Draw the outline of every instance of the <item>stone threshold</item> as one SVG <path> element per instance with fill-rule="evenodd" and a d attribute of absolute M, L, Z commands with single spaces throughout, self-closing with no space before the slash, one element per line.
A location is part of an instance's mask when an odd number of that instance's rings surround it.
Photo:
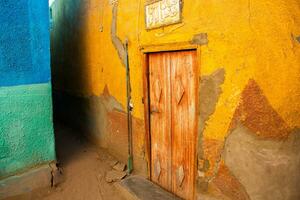
<path fill-rule="evenodd" d="M 24 173 L 16 175 L 14 175 L 2 180 L 0 180 L 0 200 L 9 199 L 23 199 L 23 196 L 29 195 L 29 194 L 34 192 L 35 191 L 52 187 L 54 183 L 54 178 L 55 180 L 58 173 L 59 173 L 57 168 L 53 167 L 55 164 L 51 163 L 49 164 L 44 165 L 37 167 L 39 168 L 32 169 Z"/>
<path fill-rule="evenodd" d="M 169 192 L 165 190 L 159 186 L 148 180 L 142 177 L 138 176 L 131 176 L 127 178 L 118 183 L 116 183 L 116 186 L 121 193 L 122 191 L 122 193 L 126 199 L 131 200 L 180 200 L 180 198 Z"/>

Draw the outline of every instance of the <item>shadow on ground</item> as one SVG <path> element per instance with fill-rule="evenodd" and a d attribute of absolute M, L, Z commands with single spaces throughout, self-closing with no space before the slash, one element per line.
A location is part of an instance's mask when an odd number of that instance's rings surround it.
<path fill-rule="evenodd" d="M 123 200 L 124 198 L 115 187 L 113 183 L 107 183 L 105 180 L 106 173 L 111 170 L 111 163 L 116 159 L 110 155 L 103 149 L 98 148 L 94 145 L 88 142 L 82 135 L 82 134 L 59 123 L 55 123 L 55 131 L 56 143 L 57 159 L 59 163 L 59 167 L 61 167 L 63 172 L 63 182 L 58 185 L 58 186 L 46 191 L 35 194 L 28 199 L 63 200 Z"/>

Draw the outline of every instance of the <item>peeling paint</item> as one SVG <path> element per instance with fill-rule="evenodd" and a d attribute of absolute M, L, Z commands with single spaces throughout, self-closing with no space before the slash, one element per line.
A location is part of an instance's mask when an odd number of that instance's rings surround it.
<path fill-rule="evenodd" d="M 197 192 L 202 193 L 206 193 L 208 190 L 209 184 L 206 178 L 204 177 L 198 177 L 196 180 L 196 182 Z"/>
<path fill-rule="evenodd" d="M 270 194 L 265 192 L 268 185 L 261 185 L 256 190 L 252 188 L 256 185 L 256 180 L 265 175 L 265 182 L 269 182 L 269 186 L 274 182 L 278 183 L 280 186 L 273 187 L 270 191 L 277 189 L 278 193 L 273 193 L 272 199 L 283 199 L 284 196 L 291 195 L 290 199 L 298 199 L 298 195 L 295 182 L 299 182 L 300 178 L 296 176 L 292 182 L 290 178 L 285 182 L 288 193 L 284 193 L 280 192 L 281 183 L 278 177 L 287 175 L 288 170 L 280 170 L 289 165 L 289 170 L 295 170 L 299 168 L 300 158 L 298 147 L 299 139 L 300 135 L 298 129 L 291 129 L 271 106 L 257 83 L 253 80 L 249 80 L 241 95 L 241 101 L 235 112 L 229 131 L 229 135 L 222 141 L 207 139 L 203 139 L 203 157 L 209 161 L 210 167 L 206 172 L 206 182 L 216 185 L 224 194 L 232 199 L 248 199 L 248 193 L 251 199 L 260 200 L 267 199 L 265 195 Z M 249 136 L 244 135 L 235 140 L 235 145 L 227 145 L 232 143 L 232 134 L 242 133 L 246 131 L 247 134 L 251 134 L 256 140 L 250 142 Z M 260 170 L 256 174 L 261 174 L 251 181 L 253 173 L 256 169 Z M 224 166 L 227 168 L 224 174 Z M 242 163 L 243 158 L 247 160 Z M 294 172 L 289 173 L 291 177 Z M 242 181 L 241 176 L 246 180 Z M 241 172 L 236 174 L 236 170 Z M 276 169 L 279 173 L 276 175 Z M 220 180 L 220 172 L 222 176 Z M 282 151 L 285 156 L 282 156 Z M 234 194 L 239 195 L 235 197 Z M 242 144 L 245 139 L 246 141 Z"/>
<path fill-rule="evenodd" d="M 122 104 L 120 103 L 112 96 L 111 95 L 109 91 L 108 86 L 106 85 L 101 96 L 100 95 L 101 100 L 99 101 L 102 101 L 106 108 L 108 112 L 110 112 L 114 110 L 124 111 L 124 108 Z"/>
<path fill-rule="evenodd" d="M 300 47 L 294 37 L 291 42 L 291 33 L 299 33 L 300 2 L 296 0 L 287 0 L 283 2 L 279 0 L 257 1 L 199 1 L 185 0 L 182 12 L 183 23 L 150 30 L 145 29 L 144 9 L 145 1 L 135 2 L 137 0 L 119 1 L 117 10 L 107 3 L 100 4 L 95 0 L 80 1 L 84 4 L 93 4 L 93 7 L 82 6 L 84 11 L 89 17 L 83 17 L 75 11 L 63 9 L 68 5 L 80 0 L 58 1 L 57 6 L 54 10 L 54 19 L 58 28 L 53 28 L 54 41 L 57 45 L 54 49 L 54 54 L 65 55 L 65 49 L 72 49 L 73 44 L 81 44 L 85 53 L 77 64 L 73 61 L 74 54 L 67 54 L 68 61 L 62 60 L 62 56 L 56 56 L 56 61 L 53 67 L 56 72 L 57 89 L 61 91 L 71 91 L 78 95 L 89 96 L 98 96 L 102 91 L 105 85 L 109 86 L 111 96 L 115 97 L 122 105 L 126 104 L 125 74 L 120 62 L 122 58 L 122 38 L 128 37 L 130 42 L 129 51 L 132 59 L 129 60 L 132 71 L 132 99 L 135 106 L 133 115 L 140 120 L 144 117 L 144 106 L 141 100 L 143 93 L 142 67 L 141 48 L 145 46 L 164 46 L 173 49 L 180 43 L 185 43 L 192 40 L 196 34 L 194 43 L 200 43 L 199 52 L 200 68 L 198 76 L 209 74 L 224 65 L 224 81 L 218 81 L 219 84 L 209 84 L 211 88 L 203 98 L 200 90 L 200 99 L 212 102 L 201 106 L 205 112 L 200 113 L 198 152 L 199 157 L 198 161 L 200 190 L 210 192 L 213 184 L 213 179 L 217 177 L 223 160 L 222 154 L 227 135 L 236 128 L 239 121 L 250 130 L 253 135 L 258 137 L 262 140 L 280 141 L 285 140 L 292 134 L 292 129 L 300 125 L 299 111 L 300 107 L 299 94 L 299 63 Z M 77 17 L 84 20 L 86 27 L 77 22 L 74 27 L 70 27 L 68 33 L 61 31 L 65 21 L 64 15 Z M 99 10 L 103 11 L 105 17 L 103 21 L 104 31 L 99 34 L 98 25 L 100 17 Z M 242 92 L 250 79 L 254 79 L 259 87 L 249 87 L 248 92 Z M 79 39 L 70 37 L 79 25 L 82 31 Z M 235 177 L 238 182 L 243 183 L 230 167 L 226 165 L 231 175 Z M 217 193 L 224 196 L 226 200 L 231 198 L 226 196 L 215 186 Z M 232 177 L 222 179 L 225 186 Z M 60 46 L 62 37 L 65 42 Z M 117 40 L 111 43 L 115 35 Z M 74 76 L 82 81 L 75 81 Z M 113 31 L 106 30 L 114 27 Z M 225 190 L 223 193 L 231 193 Z M 140 145 L 146 144 L 142 141 Z M 116 48 L 119 53 L 115 53 Z M 262 117 L 256 118 L 255 115 Z M 107 120 L 108 116 L 103 119 Z"/>
<path fill-rule="evenodd" d="M 214 155 L 218 155 L 219 151 L 211 152 L 207 153 L 207 149 L 215 150 L 215 148 L 208 148 L 203 145 L 208 144 L 203 142 L 203 132 L 205 128 L 205 124 L 211 115 L 214 113 L 217 103 L 222 92 L 221 86 L 224 82 L 225 78 L 225 69 L 218 69 L 210 75 L 201 77 L 200 85 L 199 90 L 199 100 L 200 110 L 198 134 L 198 147 L 197 151 L 198 153 L 198 171 L 207 173 L 209 170 L 214 168 L 209 161 L 205 155 L 209 156 Z M 197 177 L 197 190 L 200 192 L 205 192 L 208 188 L 209 178 Z"/>
<path fill-rule="evenodd" d="M 208 34 L 206 33 L 202 33 L 194 35 L 192 40 L 191 43 L 194 44 L 203 45 L 207 45 L 209 42 L 208 38 Z"/>
<path fill-rule="evenodd" d="M 299 189 L 300 179 L 299 175 L 300 161 L 300 131 L 298 130 L 294 131 L 286 140 L 278 141 L 262 139 L 250 130 L 241 124 L 239 124 L 228 137 L 225 144 L 224 155 L 224 159 L 226 164 L 243 185 L 252 200 L 282 200 L 287 199 L 292 200 L 296 200 L 300 199 L 300 193 Z"/>
<path fill-rule="evenodd" d="M 114 46 L 118 53 L 118 55 L 121 60 L 123 65 L 125 66 L 126 64 L 126 51 L 125 47 L 122 42 L 120 38 L 117 35 L 117 24 L 118 8 L 118 4 L 119 3 L 115 2 L 111 5 L 113 5 L 112 14 L 111 34 L 111 36 L 112 42 Z"/>
<path fill-rule="evenodd" d="M 299 44 L 300 42 L 300 36 L 298 36 L 294 39 L 296 39 Z"/>
<path fill-rule="evenodd" d="M 205 123 L 214 112 L 220 95 L 222 91 L 221 86 L 224 82 L 225 78 L 225 70 L 222 68 L 217 70 L 210 75 L 201 77 L 200 85 L 199 90 L 199 96 L 200 114 L 199 118 L 198 141 L 198 155 L 199 159 L 202 159 L 203 155 L 202 145 L 203 133 L 203 132 L 205 128 Z M 203 161 L 201 162 L 205 162 L 207 161 Z"/>

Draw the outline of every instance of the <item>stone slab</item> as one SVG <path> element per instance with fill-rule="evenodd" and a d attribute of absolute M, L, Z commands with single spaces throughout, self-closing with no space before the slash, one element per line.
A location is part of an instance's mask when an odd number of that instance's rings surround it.
<path fill-rule="evenodd" d="M 123 193 L 126 199 L 131 200 L 179 200 L 181 199 L 165 190 L 157 185 L 146 179 L 142 177 L 138 176 L 131 176 L 116 184 L 117 188 Z"/>
<path fill-rule="evenodd" d="M 0 200 L 27 194 L 36 190 L 44 188 L 51 187 L 52 174 L 51 173 L 52 170 L 49 165 L 45 165 L 40 167 L 29 171 L 20 175 L 11 176 L 11 177 L 1 180 L 0 181 Z"/>
<path fill-rule="evenodd" d="M 105 178 L 106 182 L 111 183 L 113 182 L 122 180 L 127 174 L 125 172 L 115 171 L 117 170 L 114 170 L 110 171 L 107 173 Z"/>

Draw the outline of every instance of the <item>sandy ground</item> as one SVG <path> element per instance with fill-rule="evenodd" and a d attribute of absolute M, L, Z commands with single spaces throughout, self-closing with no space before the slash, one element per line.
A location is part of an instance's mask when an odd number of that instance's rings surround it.
<path fill-rule="evenodd" d="M 107 183 L 105 180 L 106 173 L 111 170 L 111 161 L 116 160 L 104 150 L 98 148 L 91 144 L 79 134 L 75 131 L 62 125 L 56 125 L 56 148 L 58 161 L 63 170 L 64 181 L 55 188 L 38 195 L 37 194 L 37 199 L 52 200 L 121 200 L 125 199 L 115 187 L 112 183 Z"/>

